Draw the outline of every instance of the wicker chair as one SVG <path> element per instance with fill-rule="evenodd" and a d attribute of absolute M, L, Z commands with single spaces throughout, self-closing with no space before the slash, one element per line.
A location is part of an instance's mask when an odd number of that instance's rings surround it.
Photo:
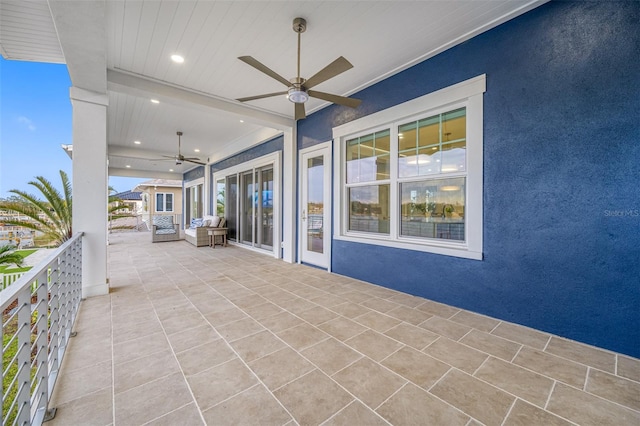
<path fill-rule="evenodd" d="M 173 217 L 169 215 L 162 215 L 153 217 L 152 234 L 152 243 L 158 242 L 175 241 L 180 239 L 180 235 L 178 227 L 179 225 L 173 223 Z"/>

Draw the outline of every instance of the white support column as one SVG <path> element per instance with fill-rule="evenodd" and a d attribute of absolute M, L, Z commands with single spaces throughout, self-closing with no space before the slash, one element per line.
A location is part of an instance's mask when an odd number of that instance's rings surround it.
<path fill-rule="evenodd" d="M 284 131 L 283 162 L 282 162 L 283 184 L 283 230 L 282 234 L 283 240 L 283 260 L 290 263 L 294 263 L 297 243 L 296 239 L 297 217 L 296 213 L 297 199 L 297 189 L 296 185 L 297 179 L 297 145 L 296 126 Z"/>
<path fill-rule="evenodd" d="M 103 93 L 97 93 L 72 86 L 70 93 L 73 110 L 73 231 L 84 231 L 82 254 L 82 296 L 87 297 L 108 294 L 109 290 L 107 279 L 107 214 L 108 192 L 107 137 L 107 114 L 108 96 Z"/>

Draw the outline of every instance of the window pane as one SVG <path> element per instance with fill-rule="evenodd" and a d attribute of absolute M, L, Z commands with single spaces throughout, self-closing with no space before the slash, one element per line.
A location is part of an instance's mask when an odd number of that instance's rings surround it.
<path fill-rule="evenodd" d="M 433 146 L 431 147 L 423 148 L 419 150 L 418 161 L 419 172 L 418 175 L 422 176 L 427 175 L 441 173 L 441 154 L 439 146 Z"/>
<path fill-rule="evenodd" d="M 359 147 L 358 139 L 354 139 L 352 140 L 347 141 L 347 153 L 346 157 L 347 161 L 356 160 L 359 158 L 359 153 L 358 155 Z"/>
<path fill-rule="evenodd" d="M 418 122 L 419 132 L 419 146 L 422 147 L 430 145 L 438 144 L 440 142 L 440 138 L 439 134 L 440 130 L 440 116 L 438 115 L 421 120 Z"/>
<path fill-rule="evenodd" d="M 389 234 L 389 185 L 370 185 L 372 186 L 355 187 L 349 188 L 348 193 L 350 210 L 349 213 L 349 230 L 356 231 Z"/>
<path fill-rule="evenodd" d="M 216 188 L 216 215 L 221 216 L 219 217 L 224 217 L 225 213 L 225 205 L 226 201 L 225 194 L 226 190 L 225 189 L 225 179 L 221 179 L 217 181 Z"/>
<path fill-rule="evenodd" d="M 261 230 L 260 234 L 261 240 L 256 242 L 263 248 L 269 248 L 273 246 L 273 182 L 273 170 L 272 166 L 268 166 L 268 168 L 261 169 L 261 194 L 260 198 L 262 201 L 260 205 L 260 210 Z"/>
<path fill-rule="evenodd" d="M 401 235 L 404 236 L 465 241 L 465 190 L 466 178 L 452 178 L 448 179 L 435 179 L 416 182 L 400 183 L 401 202 Z"/>
<path fill-rule="evenodd" d="M 381 180 L 390 179 L 390 158 L 389 154 L 385 155 L 377 156 L 376 163 L 377 170 L 376 173 L 376 179 Z"/>
<path fill-rule="evenodd" d="M 466 167 L 466 107 L 455 110 L 420 120 L 416 122 L 404 124 L 398 127 L 399 136 L 398 145 L 399 150 L 398 165 L 399 170 L 398 177 L 402 178 L 465 171 Z M 417 126 L 418 131 L 416 143 L 417 149 L 410 148 L 410 144 L 405 143 L 405 139 L 410 135 L 412 126 Z"/>
<path fill-rule="evenodd" d="M 415 149 L 404 153 L 399 153 L 398 162 L 398 173 L 399 177 L 406 177 L 417 176 L 418 172 L 418 160 Z"/>
<path fill-rule="evenodd" d="M 443 114 L 442 131 L 442 142 L 462 140 L 460 139 L 466 139 L 466 111 L 465 107 L 460 109 Z"/>
<path fill-rule="evenodd" d="M 375 135 L 375 145 L 376 155 L 380 156 L 381 155 L 389 154 L 390 150 L 390 130 L 386 130 L 381 132 L 377 132 Z"/>
<path fill-rule="evenodd" d="M 358 182 L 359 178 L 359 139 L 353 139 L 348 141 L 347 142 L 347 156 L 346 173 L 347 183 Z"/>
<path fill-rule="evenodd" d="M 165 211 L 168 212 L 172 212 L 173 210 L 173 194 L 168 193 L 166 194 L 165 195 Z"/>
<path fill-rule="evenodd" d="M 157 194 L 156 195 L 156 211 L 161 212 L 165 211 L 164 210 L 164 194 L 159 193 Z"/>
<path fill-rule="evenodd" d="M 465 140 L 460 142 L 448 143 L 442 145 L 442 173 L 464 171 L 466 168 L 466 144 Z"/>
<path fill-rule="evenodd" d="M 360 148 L 359 155 L 360 159 L 362 159 L 374 156 L 374 134 L 370 135 L 364 136 L 360 139 Z"/>
<path fill-rule="evenodd" d="M 398 131 L 398 147 L 399 151 L 404 151 L 417 148 L 417 140 L 416 123 L 412 122 L 404 125 L 399 126 Z"/>
<path fill-rule="evenodd" d="M 237 207 L 238 201 L 238 180 L 237 175 L 231 175 L 226 178 L 226 183 L 224 198 L 224 208 L 226 217 L 228 232 L 228 238 L 234 241 L 237 241 L 238 231 L 238 220 L 237 222 L 238 211 Z"/>
<path fill-rule="evenodd" d="M 386 130 L 366 135 L 346 141 L 346 183 L 366 182 L 385 179 L 389 179 L 389 158 L 390 130 Z"/>
<path fill-rule="evenodd" d="M 201 184 L 197 186 L 197 192 L 196 196 L 198 201 L 197 205 L 197 209 L 196 213 L 197 217 L 202 217 L 203 215 L 204 208 L 203 189 L 203 184 Z"/>

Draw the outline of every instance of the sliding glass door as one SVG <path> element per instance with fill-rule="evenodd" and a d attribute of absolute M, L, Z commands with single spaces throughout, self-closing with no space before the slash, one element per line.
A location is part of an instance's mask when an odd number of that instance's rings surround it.
<path fill-rule="evenodd" d="M 226 186 L 223 190 L 219 188 L 218 192 L 225 199 L 219 203 L 224 206 L 227 223 L 229 240 L 265 250 L 273 250 L 274 234 L 274 173 L 273 164 L 261 167 L 255 168 L 226 176 L 225 182 Z"/>

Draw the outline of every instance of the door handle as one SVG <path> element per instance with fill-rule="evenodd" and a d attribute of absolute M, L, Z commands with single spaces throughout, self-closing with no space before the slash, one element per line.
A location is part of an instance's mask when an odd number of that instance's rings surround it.
<path fill-rule="evenodd" d="M 306 220 L 306 210 L 303 210 L 302 213 L 302 220 Z"/>

